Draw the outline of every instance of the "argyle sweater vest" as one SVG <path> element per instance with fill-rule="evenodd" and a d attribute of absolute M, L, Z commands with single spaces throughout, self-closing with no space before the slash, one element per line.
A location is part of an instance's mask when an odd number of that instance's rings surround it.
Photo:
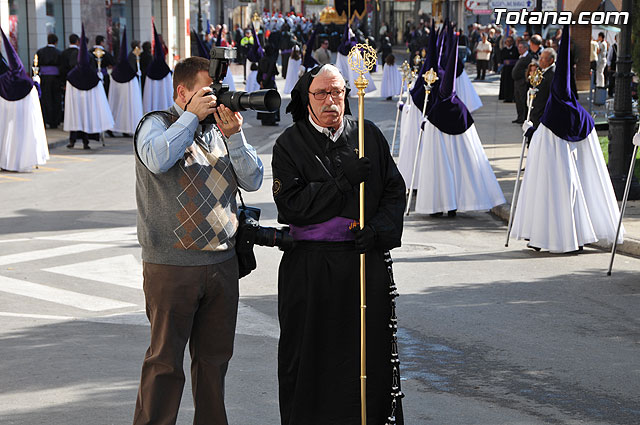
<path fill-rule="evenodd" d="M 238 225 L 236 196 L 237 184 L 231 165 L 231 161 L 222 136 L 214 126 L 208 126 L 202 134 L 210 133 L 209 142 L 196 132 L 194 143 L 185 151 L 184 156 L 166 172 L 155 174 L 148 170 L 138 155 L 137 146 L 138 133 L 143 122 L 152 116 L 161 120 L 167 129 L 179 118 L 173 107 L 166 111 L 156 111 L 145 115 L 138 126 L 134 139 L 136 158 L 137 234 L 142 250 L 142 259 L 148 263 L 184 266 L 194 266 L 220 263 L 233 257 L 235 236 Z"/>

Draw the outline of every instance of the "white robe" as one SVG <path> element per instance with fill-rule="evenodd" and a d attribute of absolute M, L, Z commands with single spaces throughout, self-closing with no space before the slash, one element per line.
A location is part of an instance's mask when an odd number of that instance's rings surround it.
<path fill-rule="evenodd" d="M 299 79 L 299 75 L 301 64 L 301 59 L 295 60 L 290 57 L 288 61 L 287 74 L 284 87 L 283 94 L 290 94 L 295 85 Z"/>
<path fill-rule="evenodd" d="M 49 158 L 48 146 L 37 88 L 34 86 L 26 97 L 16 101 L 8 101 L 0 97 L 0 147 L 0 169 L 12 171 L 30 171 L 35 165 L 44 165 Z"/>
<path fill-rule="evenodd" d="M 252 92 L 260 89 L 259 83 L 257 81 L 257 70 L 252 70 L 247 77 L 246 82 L 245 91 L 248 92 Z"/>
<path fill-rule="evenodd" d="M 444 133 L 426 119 L 422 142 L 420 158 L 421 170 L 417 185 L 416 212 L 426 214 L 455 210 L 462 211 L 476 211 L 487 210 L 506 202 L 500 187 L 482 146 L 474 123 L 463 134 L 453 135 Z"/>
<path fill-rule="evenodd" d="M 99 81 L 95 87 L 89 90 L 81 90 L 76 88 L 67 81 L 65 96 L 64 125 L 64 131 L 82 131 L 88 133 L 99 133 L 113 128 L 114 122 L 102 81 Z"/>
<path fill-rule="evenodd" d="M 223 84 L 227 84 L 229 88 L 230 91 L 234 91 L 236 90 L 234 81 L 233 76 L 230 69 L 229 68 L 223 80 Z"/>
<path fill-rule="evenodd" d="M 458 97 L 465 105 L 470 113 L 478 109 L 483 106 L 482 102 L 473 85 L 468 75 L 464 69 L 462 74 L 456 78 L 456 94 Z"/>
<path fill-rule="evenodd" d="M 143 97 L 143 104 L 144 114 L 152 111 L 165 110 L 173 105 L 173 90 L 172 73 L 168 73 L 162 80 L 154 80 L 148 77 L 146 78 L 145 83 Z"/>
<path fill-rule="evenodd" d="M 136 77 L 125 83 L 120 83 L 112 79 L 110 84 L 108 101 L 114 120 L 114 125 L 112 130 L 117 132 L 133 134 L 139 122 L 143 115 L 143 109 L 141 92 L 138 78 Z"/>
<path fill-rule="evenodd" d="M 422 113 L 412 101 L 410 95 L 404 105 L 401 116 L 399 144 L 398 167 L 408 189 L 411 183 L 414 161 L 416 154 L 417 145 L 420 129 L 420 124 L 422 121 Z M 420 168 L 420 161 L 416 165 L 416 173 L 414 181 L 414 190 L 418 180 Z"/>
<path fill-rule="evenodd" d="M 610 243 L 614 241 L 620 213 L 613 188 L 603 156 L 595 128 L 586 139 L 578 142 L 568 142 L 558 137 L 541 123 L 532 138 L 521 188 L 518 199 L 511 236 L 518 239 L 529 239 L 532 246 L 558 253 L 575 251 L 586 244 L 601 241 Z M 623 243 L 622 230 L 617 243 Z"/>
<path fill-rule="evenodd" d="M 395 65 L 386 64 L 383 69 L 383 74 L 381 88 L 381 97 L 391 97 L 400 95 L 402 88 L 402 78 L 400 73 L 398 69 Z"/>

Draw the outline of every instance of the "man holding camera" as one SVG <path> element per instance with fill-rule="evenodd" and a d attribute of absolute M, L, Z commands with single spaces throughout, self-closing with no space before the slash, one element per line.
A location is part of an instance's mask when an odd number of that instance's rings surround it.
<path fill-rule="evenodd" d="M 278 368 L 281 423 L 285 425 L 360 425 L 360 338 L 359 253 L 366 253 L 367 329 L 367 410 L 369 424 L 382 424 L 394 416 L 398 425 L 403 424 L 399 378 L 393 341 L 392 280 L 388 250 L 400 246 L 406 200 L 404 182 L 389 152 L 388 144 L 380 130 L 372 122 L 364 121 L 365 157 L 358 159 L 358 122 L 350 115 L 344 78 L 334 65 L 324 65 L 313 69 L 302 76 L 293 90 L 287 112 L 292 113 L 294 123 L 277 139 L 273 152 L 273 193 L 280 223 L 289 224 L 295 247 L 285 251 L 280 264 L 278 287 L 278 307 L 281 332 L 278 355 Z M 365 180 L 365 229 L 359 230 L 359 184 Z"/>
<path fill-rule="evenodd" d="M 147 316 L 151 325 L 151 340 L 143 364 L 133 424 L 175 424 L 185 379 L 183 371 L 184 349 L 188 340 L 191 359 L 191 377 L 195 409 L 194 424 L 228 424 L 224 403 L 224 379 L 233 348 L 238 302 L 238 265 L 234 247 L 236 230 L 238 225 L 236 197 L 238 186 L 253 192 L 261 186 L 264 168 L 254 148 L 247 143 L 241 130 L 243 120 L 240 114 L 216 103 L 216 98 L 211 92 L 208 60 L 192 56 L 176 64 L 173 76 L 173 104 L 168 110 L 148 113 L 139 123 L 134 140 L 136 156 L 136 192 L 138 212 L 138 238 L 142 248 L 144 287 Z M 199 123 L 211 115 L 215 116 L 216 125 Z"/>

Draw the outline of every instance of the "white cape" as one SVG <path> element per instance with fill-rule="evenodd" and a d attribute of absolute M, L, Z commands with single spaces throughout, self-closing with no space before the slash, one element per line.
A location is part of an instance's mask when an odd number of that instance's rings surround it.
<path fill-rule="evenodd" d="M 488 210 L 495 206 L 506 202 L 504 196 L 482 146 L 474 123 L 463 134 L 453 135 L 444 133 L 426 119 L 422 142 L 422 151 L 420 155 L 421 171 L 417 185 L 416 212 L 429 214 L 454 210 L 463 211 L 471 211 Z"/>
<path fill-rule="evenodd" d="M 117 132 L 133 134 L 137 126 L 143 115 L 142 97 L 138 78 L 136 77 L 125 83 L 120 83 L 112 79 L 110 84 L 108 101 L 114 120 L 114 125 L 112 130 Z"/>
<path fill-rule="evenodd" d="M 420 129 L 420 124 L 422 121 L 422 111 L 418 109 L 416 105 L 413 104 L 411 96 L 408 96 L 401 113 L 399 147 L 398 168 L 403 178 L 408 189 L 411 183 L 414 161 Z M 420 167 L 420 161 L 416 165 L 416 174 L 414 182 L 414 189 L 418 180 Z"/>
<path fill-rule="evenodd" d="M 143 105 L 144 113 L 160 110 L 165 110 L 173 105 L 173 90 L 172 73 L 170 72 L 162 80 L 154 80 L 148 77 L 146 78 L 144 87 L 143 100 Z"/>
<path fill-rule="evenodd" d="M 88 133 L 99 133 L 113 128 L 114 122 L 102 81 L 99 81 L 95 87 L 89 90 L 81 90 L 76 88 L 67 81 L 65 96 L 64 125 L 64 131 L 82 131 Z"/>
<path fill-rule="evenodd" d="M 568 142 L 558 137 L 541 123 L 531 141 L 521 190 L 518 197 L 517 208 L 513 224 L 512 237 L 519 239 L 529 239 L 532 246 L 555 252 L 572 252 L 587 244 L 601 240 L 611 244 L 614 240 L 620 213 L 595 128 L 586 139 L 578 142 Z M 623 243 L 622 230 L 617 243 Z"/>
<path fill-rule="evenodd" d="M 383 69 L 383 74 L 381 88 L 381 97 L 391 97 L 400 95 L 402 88 L 402 78 L 400 73 L 398 69 L 395 65 L 386 64 Z"/>
<path fill-rule="evenodd" d="M 284 87 L 283 94 L 290 94 L 295 85 L 299 79 L 299 76 L 301 64 L 301 59 L 295 60 L 290 57 L 288 61 L 287 74 Z"/>
<path fill-rule="evenodd" d="M 33 166 L 45 164 L 49 158 L 49 154 L 45 129 L 37 88 L 34 86 L 28 95 L 18 101 L 8 101 L 0 97 L 0 147 L 0 168 L 11 171 L 30 171 Z"/>
<path fill-rule="evenodd" d="M 462 74 L 456 78 L 456 93 L 458 97 L 465 105 L 470 113 L 478 109 L 483 106 L 482 102 L 473 85 L 468 75 L 464 69 Z"/>
<path fill-rule="evenodd" d="M 257 81 L 257 71 L 256 70 L 252 71 L 251 71 L 247 77 L 246 82 L 245 91 L 248 92 L 252 92 L 260 89 L 259 83 Z"/>
<path fill-rule="evenodd" d="M 357 96 L 357 90 L 353 83 L 358 77 L 360 75 L 350 69 L 347 56 L 337 53 L 336 63 L 335 65 L 340 71 L 343 76 L 347 82 L 347 86 L 351 88 L 351 96 Z M 365 93 L 369 93 L 376 90 L 376 87 L 371 76 L 368 71 L 362 76 L 369 81 L 366 90 L 365 88 Z"/>

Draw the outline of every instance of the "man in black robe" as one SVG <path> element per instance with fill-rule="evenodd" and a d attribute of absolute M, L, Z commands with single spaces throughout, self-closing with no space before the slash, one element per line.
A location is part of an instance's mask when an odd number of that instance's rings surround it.
<path fill-rule="evenodd" d="M 61 83 L 60 79 L 61 53 L 57 48 L 58 37 L 53 33 L 47 35 L 47 45 L 37 51 L 41 91 L 41 97 L 40 101 L 42 110 L 44 123 L 53 129 L 57 128 L 61 120 Z"/>
<path fill-rule="evenodd" d="M 502 65 L 499 95 L 498 99 L 502 100 L 506 103 L 511 103 L 514 99 L 514 82 L 512 76 L 513 69 L 518 60 L 519 55 L 518 51 L 514 45 L 514 38 L 510 36 L 505 39 L 505 47 L 502 48 L 500 58 L 501 56 Z"/>
<path fill-rule="evenodd" d="M 276 63 L 278 55 L 278 49 L 269 43 L 266 46 L 265 51 L 265 55 L 259 60 L 258 64 L 257 81 L 260 85 L 261 89 L 277 89 L 275 78 L 279 73 L 277 69 Z M 278 110 L 274 112 L 258 112 L 257 117 L 261 122 L 263 126 L 276 126 L 280 120 L 280 111 Z"/>
<path fill-rule="evenodd" d="M 73 32 L 69 37 L 69 47 L 61 53 L 60 64 L 60 70 L 62 82 L 64 86 L 68 72 L 76 66 L 79 48 L 79 36 Z"/>
<path fill-rule="evenodd" d="M 301 77 L 292 92 L 292 99 L 286 110 L 292 114 L 294 122 L 277 140 L 273 152 L 273 193 L 280 223 L 289 225 L 295 244 L 293 249 L 285 251 L 279 269 L 278 308 L 281 333 L 278 354 L 279 395 L 282 425 L 360 425 L 360 332 L 359 253 L 366 253 L 367 328 L 367 412 L 369 425 L 403 424 L 395 335 L 393 297 L 395 291 L 390 270 L 391 259 L 388 250 L 400 246 L 406 200 L 404 182 L 389 152 L 389 146 L 380 130 L 371 122 L 365 121 L 365 158 L 358 159 L 358 122 L 350 116 L 344 79 L 334 65 L 313 68 Z M 365 180 L 365 228 L 359 229 L 359 184 Z"/>

